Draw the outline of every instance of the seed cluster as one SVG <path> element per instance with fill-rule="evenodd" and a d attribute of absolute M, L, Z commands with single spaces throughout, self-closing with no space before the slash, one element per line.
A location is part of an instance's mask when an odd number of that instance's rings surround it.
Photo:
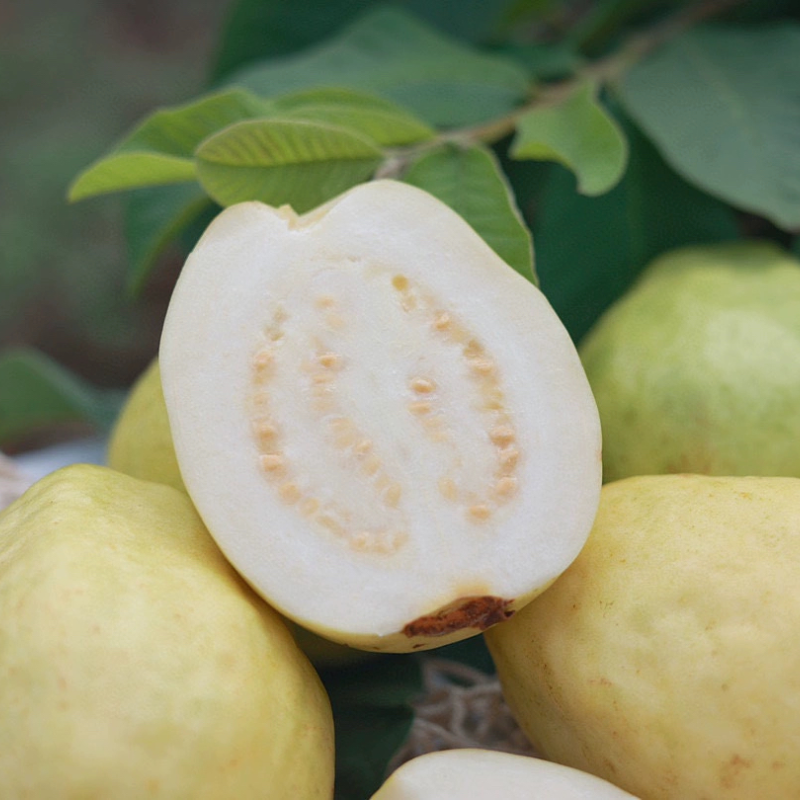
<path fill-rule="evenodd" d="M 339 378 L 354 366 L 331 343 L 348 325 L 335 296 L 322 293 L 311 302 L 319 326 L 299 369 L 301 383 L 305 383 L 312 412 L 323 435 L 347 467 L 372 490 L 377 502 L 373 508 L 385 522 L 377 526 L 357 524 L 360 509 L 349 508 L 339 499 L 328 498 L 321 487 L 312 487 L 286 456 L 283 431 L 270 402 L 270 385 L 281 362 L 280 354 L 288 313 L 279 305 L 264 330 L 263 341 L 252 357 L 253 410 L 251 424 L 262 473 L 282 501 L 328 533 L 344 540 L 353 548 L 365 552 L 394 553 L 408 540 L 403 523 L 404 485 L 389 473 L 369 435 L 347 414 Z M 469 382 L 474 388 L 483 425 L 483 433 L 495 452 L 495 466 L 484 492 L 463 490 L 451 474 L 443 474 L 436 483 L 442 497 L 462 508 L 466 520 L 477 524 L 489 520 L 501 504 L 511 499 L 518 489 L 517 469 L 520 455 L 516 446 L 517 436 L 501 384 L 496 363 L 477 338 L 458 319 L 403 275 L 396 275 L 390 280 L 402 311 L 429 329 L 431 336 L 448 346 L 457 348 Z M 432 443 L 457 449 L 459 434 L 450 423 L 435 374 L 422 370 L 406 378 L 406 409 Z"/>
<path fill-rule="evenodd" d="M 344 539 L 356 550 L 388 554 L 397 551 L 407 539 L 407 535 L 398 525 L 367 530 L 354 527 L 353 520 L 356 515 L 340 502 L 319 497 L 312 487 L 304 486 L 289 462 L 282 447 L 282 433 L 270 406 L 269 385 L 275 373 L 277 355 L 283 335 L 282 324 L 289 317 L 280 309 L 266 330 L 265 343 L 253 356 L 252 377 L 254 389 L 253 435 L 257 446 L 262 473 L 274 487 L 279 498 L 331 534 Z M 398 509 L 402 498 L 402 486 L 387 473 L 370 440 L 342 410 L 336 383 L 337 375 L 348 366 L 342 355 L 318 343 L 301 367 L 309 385 L 313 411 L 331 444 L 370 484 L 387 512 Z M 326 294 L 316 299 L 315 308 L 321 316 L 322 330 L 341 330 L 344 318 L 336 311 L 336 300 Z"/>
<path fill-rule="evenodd" d="M 487 489 L 485 497 L 470 496 L 460 491 L 452 478 L 444 477 L 439 480 L 439 492 L 449 501 L 465 503 L 467 518 L 474 522 L 481 522 L 489 519 L 498 505 L 507 501 L 516 493 L 518 486 L 516 474 L 520 453 L 516 446 L 516 432 L 506 404 L 496 364 L 481 344 L 451 311 L 443 310 L 435 301 L 413 286 L 406 276 L 396 274 L 391 283 L 400 296 L 401 307 L 407 312 L 418 310 L 434 335 L 460 350 L 469 380 L 474 386 L 480 399 L 480 409 L 485 422 L 485 433 L 495 450 L 496 464 L 491 485 Z M 451 438 L 443 411 L 437 409 L 438 396 L 435 381 L 427 376 L 416 376 L 410 382 L 412 397 L 407 409 L 419 418 L 434 441 L 446 442 Z"/>

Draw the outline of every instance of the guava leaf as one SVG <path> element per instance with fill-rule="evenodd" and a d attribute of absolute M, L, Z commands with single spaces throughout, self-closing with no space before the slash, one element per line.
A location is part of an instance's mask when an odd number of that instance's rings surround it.
<path fill-rule="evenodd" d="M 671 41 L 634 67 L 621 80 L 618 87 L 624 107 L 657 146 L 668 163 L 688 181 L 736 207 L 765 217 L 784 229 L 797 229 L 800 225 L 800 24 L 788 22 L 759 27 L 701 26 Z"/>
<path fill-rule="evenodd" d="M 555 42 L 541 42 L 521 44 L 514 42 L 503 44 L 500 49 L 501 52 L 524 66 L 530 77 L 542 80 L 553 80 L 571 77 L 586 61 L 577 50 L 564 41 Z"/>
<path fill-rule="evenodd" d="M 74 375 L 46 355 L 32 348 L 14 348 L 0 354 L 0 446 L 16 441 L 42 428 L 69 422 L 85 422 L 101 430 L 107 430 L 116 418 L 125 393 L 99 389 Z"/>
<path fill-rule="evenodd" d="M 509 60 L 484 53 L 436 31 L 409 13 L 390 7 L 379 7 L 366 12 L 334 38 L 296 54 L 247 67 L 231 76 L 231 82 L 265 96 L 273 96 L 308 87 L 339 86 L 377 93 L 405 106 L 432 125 L 461 126 L 502 115 L 520 102 L 528 91 L 528 78 L 524 69 Z"/>
<path fill-rule="evenodd" d="M 294 91 L 275 98 L 272 102 L 277 114 L 316 105 L 329 105 L 334 104 L 349 108 L 400 113 L 406 114 L 415 119 L 408 111 L 394 102 L 384 97 L 370 92 L 335 86 L 321 86 Z"/>
<path fill-rule="evenodd" d="M 359 134 L 339 126 L 295 120 L 269 119 L 236 123 L 204 141 L 196 153 L 198 178 L 209 196 L 224 207 L 245 200 L 258 200 L 274 205 L 290 204 L 299 214 L 309 210 L 370 177 L 382 162 L 383 154 L 375 143 Z"/>
<path fill-rule="evenodd" d="M 321 677 L 330 698 L 334 717 L 336 745 L 335 800 L 366 800 L 378 789 L 385 778 L 388 764 L 408 737 L 415 716 L 410 703 L 421 694 L 423 686 L 420 664 L 413 655 L 384 655 L 361 664 L 321 673 Z"/>
<path fill-rule="evenodd" d="M 151 187 L 134 190 L 129 197 L 125 209 L 125 235 L 130 266 L 128 281 L 129 288 L 135 296 L 140 292 L 156 264 L 159 255 L 195 220 L 215 206 L 196 182 L 186 184 Z"/>
<path fill-rule="evenodd" d="M 529 280 L 535 281 L 533 247 L 531 235 L 516 206 L 512 192 L 492 151 L 483 146 L 459 147 L 455 145 L 445 145 L 430 152 L 411 164 L 403 176 L 403 180 L 427 191 L 441 200 L 461 215 L 503 260 Z"/>
<path fill-rule="evenodd" d="M 533 225 L 541 287 L 575 340 L 579 341 L 601 313 L 629 287 L 643 267 L 658 254 L 677 246 L 735 239 L 739 234 L 734 213 L 728 206 L 686 183 L 668 167 L 647 139 L 626 123 L 626 131 L 630 144 L 630 161 L 624 177 L 615 188 L 603 196 L 591 198 L 576 194 L 573 177 L 559 165 L 552 165 L 549 177 L 537 199 L 538 212 Z"/>
<path fill-rule="evenodd" d="M 211 72 L 211 80 L 216 82 L 249 63 L 288 54 L 310 46 L 336 33 L 341 26 L 373 4 L 373 0 L 305 0 L 300 4 L 283 0 L 233 0 L 223 23 L 217 51 Z"/>
<path fill-rule="evenodd" d="M 427 140 L 435 136 L 435 130 L 403 108 L 378 96 L 344 89 L 325 88 L 298 92 L 276 99 L 275 104 L 276 113 L 286 119 L 298 119 L 332 124 L 356 130 L 383 146 L 402 146 Z"/>
<path fill-rule="evenodd" d="M 76 201 L 99 195 L 145 186 L 160 185 L 185 182 L 193 180 L 195 175 L 194 165 L 191 159 L 166 155 L 155 152 L 125 152 L 110 155 L 97 162 L 79 175 L 69 189 L 68 196 L 69 201 Z"/>
<path fill-rule="evenodd" d="M 686 4 L 686 0 L 595 0 L 591 4 L 587 4 L 566 32 L 565 41 L 581 52 L 595 55 L 602 52 L 611 43 L 618 39 L 620 32 L 640 24 L 644 15 L 669 13 Z"/>
<path fill-rule="evenodd" d="M 250 62 L 286 54 L 305 48 L 333 35 L 356 16 L 375 4 L 375 0 L 305 0 L 300 4 L 286 0 L 238 0 L 231 5 L 224 24 L 212 73 L 212 80 L 217 81 Z M 498 26 L 505 21 L 505 11 L 514 0 L 438 0 L 434 4 L 428 0 L 400 0 L 392 4 L 414 13 L 438 29 L 472 42 L 498 39 Z"/>
<path fill-rule="evenodd" d="M 418 122 L 409 115 L 355 108 L 348 108 L 333 104 L 320 104 L 290 111 L 281 116 L 285 119 L 298 119 L 331 124 L 356 130 L 383 146 L 403 146 L 430 139 L 434 134 L 433 130 L 425 124 Z"/>
<path fill-rule="evenodd" d="M 585 82 L 558 103 L 535 108 L 527 112 L 519 120 L 510 151 L 511 158 L 522 159 L 549 160 L 560 162 L 574 172 L 578 181 L 578 192 L 591 196 L 604 193 L 613 187 L 623 175 L 627 159 L 627 142 L 618 125 L 596 98 L 596 90 L 592 82 Z"/>
<path fill-rule="evenodd" d="M 156 111 L 141 123 L 106 155 L 82 172 L 69 187 L 68 198 L 73 201 L 100 194 L 141 187 L 191 181 L 195 179 L 194 150 L 201 141 L 214 132 L 239 120 L 262 116 L 271 108 L 269 103 L 241 89 L 231 89 L 179 106 Z"/>

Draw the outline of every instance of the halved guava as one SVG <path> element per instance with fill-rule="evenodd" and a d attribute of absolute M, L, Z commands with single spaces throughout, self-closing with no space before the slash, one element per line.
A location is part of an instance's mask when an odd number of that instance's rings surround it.
<path fill-rule="evenodd" d="M 250 584 L 287 617 L 330 639 L 365 649 L 403 651 L 433 647 L 463 639 L 507 618 L 549 585 L 575 558 L 587 537 L 598 505 L 601 480 L 600 429 L 596 405 L 571 338 L 540 291 L 501 260 L 460 216 L 428 193 L 400 182 L 381 180 L 359 186 L 306 215 L 253 202 L 230 206 L 210 225 L 184 266 L 167 312 L 160 349 L 163 388 L 181 474 L 194 503 L 222 550 Z"/>

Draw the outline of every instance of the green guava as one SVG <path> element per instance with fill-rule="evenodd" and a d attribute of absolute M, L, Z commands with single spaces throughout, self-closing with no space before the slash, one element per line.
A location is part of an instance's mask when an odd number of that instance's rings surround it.
<path fill-rule="evenodd" d="M 596 774 L 648 800 L 795 800 L 800 784 L 800 645 L 797 634 L 800 623 L 800 478 L 664 475 L 627 478 L 604 486 L 595 526 L 580 556 L 548 590 L 508 622 L 486 633 L 508 705 L 538 752 L 555 761 Z"/>
<path fill-rule="evenodd" d="M 779 475 L 800 477 L 800 306 L 800 263 L 773 243 L 750 241 L 679 249 L 662 256 L 647 268 L 633 288 L 605 313 L 581 344 L 580 353 L 600 411 L 604 443 L 604 477 L 606 481 L 636 475 L 687 472 L 722 475 Z"/>
<path fill-rule="evenodd" d="M 44 477 L 0 515 L 0 758 L 0 797 L 38 800 L 94 798 L 188 800 L 233 800 L 266 796 L 299 800 L 330 800 L 333 789 L 333 725 L 330 705 L 319 678 L 279 617 L 245 584 L 218 550 L 185 494 L 166 486 L 141 481 L 103 467 L 73 465 Z"/>

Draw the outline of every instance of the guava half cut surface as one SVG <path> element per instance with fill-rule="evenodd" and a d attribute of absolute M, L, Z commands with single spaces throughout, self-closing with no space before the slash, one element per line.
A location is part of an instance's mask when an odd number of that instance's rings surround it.
<path fill-rule="evenodd" d="M 434 647 L 471 636 L 506 618 L 548 586 L 575 558 L 589 534 L 598 503 L 601 480 L 600 428 L 596 405 L 573 343 L 541 291 L 502 261 L 460 216 L 428 193 L 400 182 L 384 180 L 363 184 L 306 215 L 253 202 L 228 207 L 213 221 L 186 262 L 170 302 L 159 349 L 163 389 L 180 470 L 188 492 L 216 541 L 235 567 L 268 602 L 294 621 L 328 638 L 360 648 L 399 652 Z"/>

